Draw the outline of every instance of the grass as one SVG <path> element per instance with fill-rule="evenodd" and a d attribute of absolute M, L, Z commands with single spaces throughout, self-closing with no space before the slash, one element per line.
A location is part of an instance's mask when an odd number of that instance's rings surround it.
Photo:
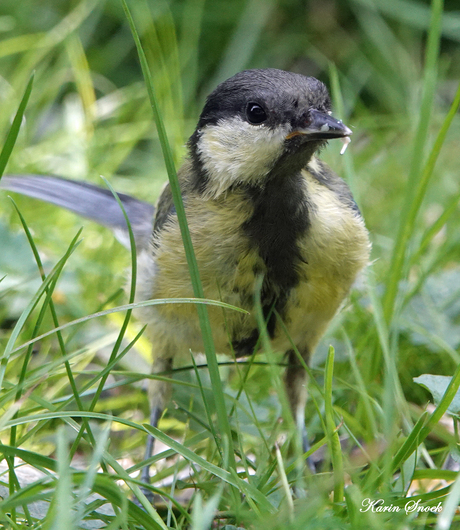
<path fill-rule="evenodd" d="M 127 2 L 139 40 L 136 47 L 121 2 L 44 3 L 29 0 L 29 10 L 7 2 L 7 16 L 0 18 L 0 66 L 6 88 L 2 93 L 0 168 L 12 173 L 49 172 L 100 183 L 102 173 L 114 188 L 152 201 L 166 178 L 163 153 L 171 176 L 184 152 L 183 143 L 193 129 L 205 93 L 224 77 L 242 68 L 271 66 L 301 70 L 322 78 L 331 87 L 337 113 L 354 129 L 353 141 L 343 158 L 334 142 L 321 156 L 351 185 L 373 239 L 373 264 L 329 329 L 313 359 L 307 422 L 324 462 L 319 473 L 311 477 L 300 465 L 288 417 L 278 395 L 282 371 L 269 351 L 255 361 L 237 365 L 214 356 L 210 342 L 206 354 L 210 371 L 200 363 L 163 375 L 174 380 L 174 400 L 156 431 L 147 426 L 147 399 L 141 384 L 148 376 L 149 352 L 141 327 L 129 318 L 132 307 L 120 293 L 129 258 L 103 229 L 82 221 L 69 214 L 16 196 L 14 205 L 3 191 L 0 195 L 0 343 L 2 478 L 9 494 L 0 503 L 0 526 L 7 528 L 183 528 L 309 528 L 450 528 L 458 524 L 459 485 L 456 472 L 444 466 L 448 458 L 458 461 L 458 424 L 452 401 L 459 387 L 460 309 L 458 147 L 459 135 L 458 38 L 453 30 L 458 17 L 440 2 L 369 2 L 309 3 L 308 15 L 287 2 L 214 2 Z M 142 466 L 143 445 L 150 430 L 164 446 L 154 458 L 153 491 L 163 499 L 154 509 L 142 496 L 137 472 Z M 433 408 L 427 408 L 431 394 L 411 379 L 426 373 L 453 377 Z M 362 511 L 368 500 L 382 500 L 393 512 Z M 24 463 L 37 472 L 31 484 L 19 484 Z M 408 500 L 427 509 L 441 503 L 443 511 L 406 512 Z M 157 132 L 151 123 L 151 105 L 165 127 Z M 133 494 L 143 501 L 144 510 L 131 502 Z M 140 77 L 138 50 L 141 58 L 146 82 Z"/>

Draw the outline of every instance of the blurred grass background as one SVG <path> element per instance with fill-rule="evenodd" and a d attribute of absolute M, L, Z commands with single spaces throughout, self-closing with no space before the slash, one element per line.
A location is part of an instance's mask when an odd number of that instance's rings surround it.
<path fill-rule="evenodd" d="M 245 68 L 275 67 L 315 76 L 332 88 L 336 112 L 355 133 L 346 155 L 339 157 L 340 146 L 332 141 L 321 157 L 351 185 L 374 241 L 371 289 L 362 280 L 326 335 L 313 361 L 317 382 L 323 385 L 323 368 L 330 343 L 335 349 L 333 400 L 341 435 L 364 445 L 363 454 L 372 453 L 374 465 L 349 460 L 346 479 L 355 487 L 342 511 L 330 508 L 327 455 L 323 470 L 306 488 L 316 507 L 297 502 L 291 521 L 292 528 L 405 527 L 407 517 L 364 519 L 351 513 L 350 503 L 359 507 L 362 497 L 408 491 L 391 475 L 377 479 L 410 433 L 431 395 L 411 379 L 424 373 L 452 375 L 460 360 L 460 269 L 459 164 L 460 118 L 455 115 L 407 241 L 394 305 L 387 301 L 398 231 L 434 141 L 454 99 L 460 76 L 460 7 L 457 1 L 445 1 L 438 56 L 431 71 L 427 72 L 427 44 L 431 17 L 429 0 L 213 0 L 128 1 L 149 62 L 175 159 L 179 165 L 207 93 L 220 81 Z M 6 170 L 10 173 L 50 173 L 101 184 L 101 174 L 118 190 L 154 202 L 167 177 L 133 40 L 120 1 L 2 0 L 0 13 L 0 133 L 4 139 L 31 73 L 35 71 L 34 87 L 20 134 Z M 52 296 L 60 324 L 124 302 L 121 291 L 130 257 L 107 230 L 50 206 L 15 196 L 48 272 L 61 257 L 79 228 L 84 225 L 83 240 L 68 261 Z M 231 492 L 220 491 L 220 511 L 229 512 L 228 527 L 284 528 L 290 504 L 277 475 L 273 443 L 284 430 L 276 421 L 280 411 L 268 368 L 252 366 L 240 402 L 258 418 L 232 416 L 238 448 L 252 459 L 257 484 L 277 508 L 276 517 L 267 518 L 263 509 L 232 500 Z M 0 345 L 6 344 L 12 329 L 42 281 L 16 211 L 4 191 L 0 193 L 0 315 Z M 149 365 L 149 346 L 142 338 L 109 376 L 111 390 L 103 393 L 95 410 L 142 424 L 147 419 L 147 399 L 139 381 Z M 29 381 L 19 417 L 57 408 L 70 394 L 55 335 L 36 343 L 28 371 Z M 82 386 L 106 364 L 122 318 L 117 314 L 65 331 L 66 348 L 78 384 Z M 205 438 L 200 422 L 207 422 L 200 393 L 192 370 L 172 375 L 183 382 L 175 386 L 174 403 L 160 425 L 165 432 L 183 441 L 199 435 L 192 449 L 210 462 L 216 462 L 212 441 Z M 17 445 L 36 454 L 56 457 L 56 430 L 63 422 L 57 418 L 50 422 L 32 422 L 18 427 Z M 417 469 L 441 468 L 458 441 L 451 427 L 440 427 L 410 464 Z M 125 459 L 126 467 L 142 461 L 145 434 L 114 422 L 109 449 L 114 458 Z M 23 354 L 17 352 L 6 363 L 2 405 L 6 412 L 15 399 L 9 394 L 22 370 Z M 325 431 L 312 399 L 308 406 L 309 432 L 320 441 Z M 227 395 L 239 396 L 240 380 L 234 367 L 222 369 Z M 203 482 L 197 489 L 211 511 L 217 484 L 201 474 Z M 172 460 L 161 472 L 176 487 L 182 461 Z M 95 447 L 82 441 L 74 458 L 86 464 Z M 422 112 L 427 112 L 426 141 L 416 150 Z M 19 341 L 26 342 L 34 332 L 35 318 L 28 318 Z M 175 529 L 187 524 L 170 509 L 165 519 Z M 436 517 L 426 515 L 413 521 L 419 527 L 436 525 Z M 423 100 L 429 75 L 433 77 L 433 99 Z M 39 333 L 54 328 L 50 314 L 45 314 Z M 322 414 L 324 396 L 312 387 L 312 392 Z M 281 438 L 282 455 L 290 465 L 288 443 Z M 10 443 L 10 432 L 2 424 L 2 443 Z M 186 499 L 196 507 L 203 499 L 195 493 Z M 206 528 L 206 522 L 195 516 L 192 528 Z M 209 388 L 206 370 L 199 370 L 202 385 Z M 127 335 L 132 339 L 140 328 L 133 322 Z M 69 427 L 62 445 L 76 438 Z M 420 164 L 409 187 L 410 170 Z M 77 409 L 70 399 L 67 410 Z M 101 424 L 93 419 L 96 432 Z"/>

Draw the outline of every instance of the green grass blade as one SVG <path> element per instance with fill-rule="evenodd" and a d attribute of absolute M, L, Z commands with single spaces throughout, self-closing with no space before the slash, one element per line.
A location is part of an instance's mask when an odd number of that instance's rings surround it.
<path fill-rule="evenodd" d="M 453 400 L 460 386 L 460 364 L 455 371 L 449 384 L 440 402 L 421 431 L 419 440 L 422 441 L 426 438 L 431 431 L 431 428 L 440 421 L 444 414 L 446 414 L 449 406 Z"/>
<path fill-rule="evenodd" d="M 407 438 L 396 454 L 393 459 L 393 471 L 395 472 L 402 464 L 412 453 L 417 446 L 420 445 L 419 438 L 420 434 L 428 416 L 428 413 L 425 411 L 420 417 L 416 424 Z"/>
<path fill-rule="evenodd" d="M 43 304 L 33 332 L 33 337 L 36 337 L 47 308 L 49 307 L 55 327 L 59 326 L 56 310 L 52 298 L 57 279 L 51 283 L 50 287 L 45 290 L 45 300 Z M 46 281 L 46 277 L 41 259 L 30 231 L 25 220 L 14 201 L 13 204 L 19 217 L 28 241 L 33 253 L 42 281 Z M 32 353 L 33 343 L 30 343 L 27 353 L 23 362 L 23 368 L 20 374 L 18 381 L 17 391 L 15 399 L 17 401 L 21 398 L 22 390 L 22 385 L 26 376 L 26 372 Z M 83 410 L 83 407 L 75 381 L 72 372 L 69 361 L 65 360 L 65 367 L 74 398 L 79 409 Z M 66 350 L 62 334 L 58 330 L 57 336 L 62 356 L 66 358 Z M 10 444 L 14 446 L 16 433 L 14 427 L 11 433 Z M 88 425 L 88 433 L 91 437 L 92 435 Z"/>
<path fill-rule="evenodd" d="M 325 368 L 325 376 L 324 391 L 325 421 L 327 429 L 328 439 L 328 444 L 331 454 L 334 479 L 334 502 L 338 504 L 343 502 L 344 494 L 344 476 L 342 450 L 340 443 L 339 435 L 336 429 L 333 406 L 333 399 L 332 394 L 333 382 L 334 348 L 330 345 Z"/>
<path fill-rule="evenodd" d="M 45 299 L 43 303 L 33 331 L 33 337 L 37 336 L 39 328 L 44 317 L 46 309 L 49 307 L 52 318 L 55 328 L 59 328 L 59 323 L 56 311 L 52 297 L 58 278 L 58 276 L 45 291 Z M 77 386 L 69 360 L 66 359 L 66 348 L 61 331 L 57 331 L 56 333 L 67 376 L 72 392 L 75 401 L 79 410 L 83 410 L 83 404 L 80 396 L 80 392 Z M 47 279 L 44 270 L 42 262 L 32 236 L 25 220 L 13 200 L 14 206 L 20 219 L 27 238 L 32 251 L 43 282 Z M 18 388 L 15 399 L 17 401 L 21 398 L 22 384 L 25 380 L 26 372 L 32 353 L 34 343 L 30 343 L 27 353 L 23 362 L 23 367 L 18 382 Z M 95 439 L 90 425 L 86 418 L 83 418 L 81 432 L 87 432 L 89 442 L 94 446 L 95 444 Z M 12 427 L 10 438 L 10 445 L 16 445 L 16 427 Z M 79 435 L 76 439 L 79 440 Z"/>
<path fill-rule="evenodd" d="M 458 474 L 451 488 L 446 500 L 442 504 L 442 512 L 438 515 L 436 525 L 436 530 L 448 530 L 453 527 L 453 523 L 454 517 L 458 509 L 460 502 L 460 474 Z"/>
<path fill-rule="evenodd" d="M 116 307 L 94 313 L 74 320 L 51 330 L 38 336 L 31 340 L 25 342 L 10 351 L 9 354 L 15 353 L 36 342 L 59 331 L 75 326 L 95 318 L 114 313 L 123 312 L 132 309 L 168 303 L 169 304 L 207 304 L 227 309 L 239 311 L 243 313 L 247 311 L 225 303 L 212 300 L 187 298 L 181 299 L 161 299 L 149 300 L 142 302 L 137 302 L 130 304 L 121 305 Z"/>
<path fill-rule="evenodd" d="M 149 425 L 145 424 L 143 427 L 155 437 L 188 460 L 208 472 L 241 490 L 242 493 L 251 497 L 258 505 L 269 513 L 273 513 L 274 507 L 268 499 L 258 490 L 253 486 L 243 480 L 239 479 L 237 475 L 213 464 L 207 461 L 193 451 L 168 436 L 160 430 Z"/>
<path fill-rule="evenodd" d="M 21 126 L 26 108 L 33 86 L 34 74 L 32 74 L 27 85 L 23 96 L 9 131 L 4 145 L 0 154 L 0 180 L 3 174 L 9 158 L 16 142 Z"/>
<path fill-rule="evenodd" d="M 159 440 L 189 461 L 217 477 L 241 490 L 244 494 L 248 495 L 263 509 L 270 513 L 274 512 L 275 508 L 269 500 L 258 490 L 253 486 L 238 478 L 236 474 L 231 473 L 207 461 L 192 450 L 168 436 L 160 430 L 147 424 L 142 426 L 135 422 L 118 417 L 113 417 L 107 414 L 88 411 L 59 411 L 57 412 L 48 412 L 19 417 L 12 420 L 6 424 L 5 428 L 9 428 L 13 425 L 20 425 L 40 421 L 52 419 L 67 419 L 74 429 L 78 430 L 80 428 L 72 418 L 89 418 L 97 420 L 108 421 L 125 425 L 133 429 L 153 434 Z M 0 445 L 0 449 L 7 455 L 13 453 L 21 456 L 22 450 Z M 104 452 L 104 457 L 109 465 L 113 467 L 115 460 Z"/>
<path fill-rule="evenodd" d="M 397 236 L 389 269 L 389 275 L 384 300 L 384 312 L 385 320 L 388 324 L 392 319 L 396 297 L 398 293 L 399 283 L 403 276 L 406 254 L 413 231 L 413 225 L 421 205 L 426 187 L 421 174 L 429 125 L 435 92 L 437 77 L 437 68 L 442 22 L 443 0 L 432 0 L 432 13 L 428 38 L 426 57 L 425 74 L 419 121 L 414 142 L 414 146 L 407 185 L 407 189 Z"/>
<path fill-rule="evenodd" d="M 72 489 L 69 457 L 67 436 L 65 434 L 64 426 L 61 426 L 57 433 L 57 450 L 58 478 L 55 492 L 55 496 L 51 505 L 50 512 L 48 512 L 46 519 L 50 520 L 50 514 L 52 518 L 51 530 L 57 530 L 67 528 L 72 528 L 73 508 L 73 502 L 71 490 Z"/>
<path fill-rule="evenodd" d="M 198 417 L 193 419 L 203 426 L 202 427 L 211 432 L 218 446 L 217 434 L 215 431 L 214 424 L 211 411 L 207 400 L 205 394 L 201 379 L 196 363 L 195 358 L 191 355 L 191 359 L 193 366 L 201 397 L 202 401 L 204 407 L 208 422 L 206 425 L 204 421 L 200 421 Z M 190 412 L 187 413 L 190 414 Z"/>
<path fill-rule="evenodd" d="M 287 477 L 286 471 L 281 452 L 278 445 L 275 446 L 276 458 L 282 487 L 285 496 L 289 517 L 290 524 L 294 521 L 294 504 L 291 491 Z"/>
<path fill-rule="evenodd" d="M 161 116 L 153 82 L 144 52 L 134 22 L 127 5 L 126 0 L 122 0 L 123 5 L 136 45 L 153 113 L 154 118 L 163 152 L 165 162 L 182 237 L 192 282 L 194 293 L 197 298 L 205 298 L 200 278 L 196 257 L 194 252 L 191 238 L 186 219 L 185 210 L 182 198 L 180 186 L 175 169 L 172 153 Z M 233 451 L 231 431 L 226 409 L 222 384 L 220 377 L 209 318 L 205 307 L 198 305 L 197 309 L 211 381 L 213 388 L 219 428 L 221 435 L 227 437 L 228 441 L 230 454 L 228 459 L 230 467 L 236 467 Z"/>
<path fill-rule="evenodd" d="M 416 264 L 427 249 L 434 238 L 440 231 L 444 227 L 447 222 L 457 210 L 460 200 L 460 190 L 451 198 L 445 207 L 444 211 L 439 216 L 436 220 L 426 231 L 417 250 L 411 257 L 411 265 Z"/>
<path fill-rule="evenodd" d="M 77 241 L 81 233 L 81 228 L 71 242 L 68 249 L 61 260 L 56 265 L 46 279 L 42 284 L 22 313 L 15 326 L 8 341 L 4 351 L 0 358 L 0 389 L 3 385 L 3 380 L 7 364 L 10 356 L 15 350 L 14 345 L 25 322 L 36 306 L 43 295 L 54 281 L 58 278 L 66 262 L 75 249 L 79 242 Z M 38 340 L 38 337 L 34 337 L 33 341 L 28 341 L 27 345 Z"/>
<path fill-rule="evenodd" d="M 121 210 L 126 221 L 129 235 L 131 260 L 131 277 L 129 297 L 129 304 L 133 304 L 135 299 L 137 272 L 137 259 L 135 239 L 130 222 L 123 205 L 115 191 L 107 180 L 103 179 L 106 184 L 109 188 L 117 202 Z M 111 364 L 117 356 L 127 329 L 132 313 L 132 309 L 128 309 L 125 316 L 116 341 L 111 353 L 108 364 Z M 93 410 L 99 400 L 105 384 L 111 372 L 107 370 L 102 376 L 95 394 L 89 406 L 89 410 Z M 69 454 L 74 455 L 78 448 L 79 443 L 84 431 L 87 430 L 87 425 L 83 424 L 81 429 L 74 441 Z M 103 462 L 103 468 L 105 472 L 105 465 Z M 92 432 L 88 431 L 88 435 Z"/>
<path fill-rule="evenodd" d="M 435 410 L 427 420 L 427 413 L 425 413 L 418 419 L 417 423 L 404 443 L 400 448 L 394 458 L 392 464 L 392 470 L 394 471 L 401 466 L 402 462 L 410 456 L 416 448 L 420 446 L 431 431 L 434 425 L 436 425 L 447 411 L 450 404 L 454 398 L 460 386 L 460 365 L 456 370 L 441 400 Z"/>
<path fill-rule="evenodd" d="M 80 524 L 83 517 L 83 513 L 85 509 L 85 503 L 89 495 L 93 489 L 94 484 L 98 470 L 98 466 L 101 464 L 102 458 L 108 442 L 110 434 L 111 422 L 108 422 L 103 428 L 97 440 L 94 448 L 94 452 L 88 466 L 88 470 L 85 474 L 85 478 L 79 489 L 76 500 L 77 511 L 75 515 L 75 523 Z"/>

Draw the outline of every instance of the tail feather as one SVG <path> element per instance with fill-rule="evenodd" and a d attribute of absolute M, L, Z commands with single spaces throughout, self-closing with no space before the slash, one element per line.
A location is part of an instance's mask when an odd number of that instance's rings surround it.
<path fill-rule="evenodd" d="M 84 182 L 68 180 L 57 176 L 27 174 L 29 175 L 5 175 L 0 181 L 0 188 L 45 201 L 59 206 L 110 228 L 123 245 L 129 246 L 129 241 L 127 225 L 121 208 L 110 190 Z M 146 248 L 152 232 L 154 208 L 151 204 L 122 193 L 117 194 L 125 210 L 135 237 L 137 249 Z"/>

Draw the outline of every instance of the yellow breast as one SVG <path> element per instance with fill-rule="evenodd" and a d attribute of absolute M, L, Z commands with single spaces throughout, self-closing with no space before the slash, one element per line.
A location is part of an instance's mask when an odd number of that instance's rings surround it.
<path fill-rule="evenodd" d="M 309 228 L 298 242 L 302 262 L 298 265 L 299 284 L 291 290 L 286 304 L 285 321 L 292 339 L 297 343 L 306 344 L 311 351 L 348 292 L 358 273 L 368 262 L 370 248 L 367 230 L 359 213 L 343 202 L 337 194 L 305 170 L 303 192 L 309 203 Z M 245 233 L 244 226 L 253 213 L 252 203 L 242 190 L 230 192 L 216 200 L 205 200 L 198 195 L 187 196 L 186 212 L 206 298 L 223 301 L 253 312 L 248 315 L 209 306 L 209 314 L 218 351 L 229 352 L 232 339 L 249 336 L 257 327 L 253 309 L 253 296 L 257 275 L 267 273 L 266 267 L 258 252 Z M 140 258 L 138 295 L 140 299 L 161 298 L 194 297 L 178 224 L 174 217 L 161 231 L 158 237 L 155 254 L 145 254 Z M 188 305 L 168 304 L 144 310 L 143 318 L 150 325 L 152 337 L 171 329 L 176 341 L 185 351 L 201 349 L 200 331 L 194 306 Z M 284 333 L 276 331 L 273 345 L 282 351 L 291 347 Z"/>

